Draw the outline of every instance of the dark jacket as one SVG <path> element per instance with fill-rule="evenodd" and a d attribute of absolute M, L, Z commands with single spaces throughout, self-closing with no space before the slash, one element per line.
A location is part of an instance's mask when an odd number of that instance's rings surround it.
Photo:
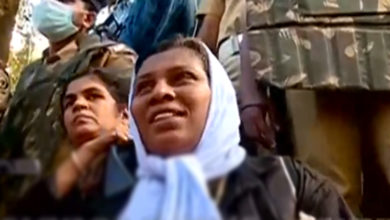
<path fill-rule="evenodd" d="M 318 218 L 343 219 L 352 219 L 353 216 L 343 200 L 329 182 L 291 159 L 272 156 L 267 157 L 247 158 L 242 165 L 228 176 L 226 187 L 220 204 L 220 211 L 225 219 L 263 219 L 267 220 L 280 219 L 286 220 L 291 219 L 299 219 L 299 215 L 303 213 Z M 19 203 L 10 215 L 42 216 L 42 212 L 46 216 L 64 216 L 71 217 L 76 216 L 89 217 L 94 216 L 112 218 L 116 217 L 128 200 L 130 195 L 130 188 L 112 197 L 102 199 L 90 198 L 82 198 L 79 192 L 75 191 L 69 196 L 61 201 L 55 200 L 48 188 L 46 183 L 40 183 L 23 199 L 23 203 Z"/>
<path fill-rule="evenodd" d="M 54 195 L 54 185 L 53 178 L 44 179 L 36 184 L 18 201 L 7 211 L 7 216 L 12 217 L 23 217 L 27 216 L 36 218 L 40 217 L 83 218 L 81 219 L 96 217 L 104 219 L 113 219 L 122 209 L 128 200 L 133 187 L 135 184 L 135 175 L 136 163 L 135 150 L 133 145 L 128 147 L 117 147 L 117 158 L 121 163 L 112 162 L 114 157 L 111 152 L 108 159 L 104 162 L 105 168 L 103 178 L 98 186 L 92 193 L 84 194 L 76 187 L 65 197 L 61 199 L 57 199 Z M 117 172 L 122 169 L 126 169 L 126 172 Z"/>
<path fill-rule="evenodd" d="M 353 216 L 346 204 L 331 184 L 325 179 L 292 159 L 273 156 L 265 156 L 254 158 L 247 158 L 239 168 L 229 175 L 224 195 L 220 205 L 220 209 L 225 219 L 262 219 L 266 220 L 281 219 L 285 220 L 292 219 L 300 219 L 301 214 L 312 216 L 318 219 L 353 219 Z"/>

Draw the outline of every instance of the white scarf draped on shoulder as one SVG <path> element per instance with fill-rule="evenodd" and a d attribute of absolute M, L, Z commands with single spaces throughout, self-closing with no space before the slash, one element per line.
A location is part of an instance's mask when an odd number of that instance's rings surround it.
<path fill-rule="evenodd" d="M 190 154 L 163 158 L 153 155 L 148 155 L 142 141 L 135 122 L 131 117 L 130 132 L 134 139 L 139 166 L 138 171 L 138 182 L 129 200 L 119 218 L 123 220 L 201 220 L 216 220 L 222 218 L 217 206 L 211 197 L 206 183 L 214 179 L 228 175 L 242 163 L 246 155 L 245 150 L 239 146 L 240 137 L 239 132 L 240 119 L 235 92 L 226 72 L 220 63 L 204 44 L 208 54 L 210 68 L 210 83 L 212 95 L 206 125 L 201 138 L 194 152 Z M 132 99 L 133 87 L 129 98 Z"/>

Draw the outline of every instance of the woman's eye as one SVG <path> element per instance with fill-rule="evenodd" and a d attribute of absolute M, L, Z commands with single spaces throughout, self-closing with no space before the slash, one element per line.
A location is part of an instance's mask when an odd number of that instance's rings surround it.
<path fill-rule="evenodd" d="M 86 100 L 93 101 L 102 97 L 100 94 L 91 94 L 86 97 L 88 99 Z"/>
<path fill-rule="evenodd" d="M 71 99 L 67 100 L 65 100 L 63 104 L 63 109 L 68 109 L 69 108 L 74 104 L 75 100 Z"/>
<path fill-rule="evenodd" d="M 176 77 L 175 76 L 175 81 L 180 84 L 189 82 L 190 81 L 194 80 L 196 79 L 194 75 L 190 72 L 187 72 L 186 71 L 178 73 Z"/>
<path fill-rule="evenodd" d="M 66 109 L 70 107 L 71 105 L 71 103 L 69 102 L 67 102 L 63 104 L 63 108 Z"/>
<path fill-rule="evenodd" d="M 145 94 L 152 90 L 152 84 L 147 82 L 143 83 L 141 83 L 137 84 L 136 89 L 136 94 Z"/>

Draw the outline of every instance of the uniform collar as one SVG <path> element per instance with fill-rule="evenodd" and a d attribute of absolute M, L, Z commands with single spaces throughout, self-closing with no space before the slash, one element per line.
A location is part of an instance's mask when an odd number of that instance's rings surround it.
<path fill-rule="evenodd" d="M 54 54 L 49 55 L 49 48 L 44 51 L 43 54 L 43 61 L 48 64 L 52 64 L 60 60 L 66 60 L 75 55 L 78 50 L 79 47 L 78 46 L 75 39 L 66 45 Z"/>
<path fill-rule="evenodd" d="M 62 48 L 54 54 L 50 54 L 49 52 L 49 48 L 45 49 L 43 53 L 43 62 L 47 63 L 48 64 L 52 64 L 60 60 L 66 60 L 70 58 L 76 54 L 83 46 L 84 45 L 88 38 L 88 34 L 83 32 L 78 32 L 74 38 L 74 39 L 67 44 Z"/>

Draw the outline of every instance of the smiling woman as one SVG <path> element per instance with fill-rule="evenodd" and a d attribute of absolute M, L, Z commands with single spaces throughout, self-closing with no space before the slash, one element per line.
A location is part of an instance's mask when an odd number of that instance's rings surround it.
<path fill-rule="evenodd" d="M 245 151 L 240 145 L 239 125 L 240 121 L 235 91 L 225 71 L 219 62 L 204 44 L 195 39 L 179 38 L 167 44 L 160 50 L 146 59 L 142 64 L 133 84 L 131 96 L 131 133 L 134 139 L 139 166 L 137 171 L 139 179 L 130 199 L 120 218 L 137 220 L 144 219 L 185 220 L 208 219 L 212 220 L 221 219 L 297 219 L 302 216 L 311 216 L 318 218 L 349 219 L 353 217 L 342 199 L 328 182 L 291 159 L 272 156 L 264 156 L 257 158 L 247 158 Z"/>
<path fill-rule="evenodd" d="M 183 153 L 187 153 L 193 150 L 199 140 L 205 126 L 211 97 L 211 92 L 205 67 L 204 60 L 207 60 L 207 54 L 200 49 L 196 50 L 189 46 L 163 50 L 154 56 L 149 57 L 142 66 L 138 74 L 132 106 L 132 111 L 135 117 L 147 149 L 152 153 L 162 155 L 169 155 Z M 181 53 L 181 57 L 176 55 Z"/>

